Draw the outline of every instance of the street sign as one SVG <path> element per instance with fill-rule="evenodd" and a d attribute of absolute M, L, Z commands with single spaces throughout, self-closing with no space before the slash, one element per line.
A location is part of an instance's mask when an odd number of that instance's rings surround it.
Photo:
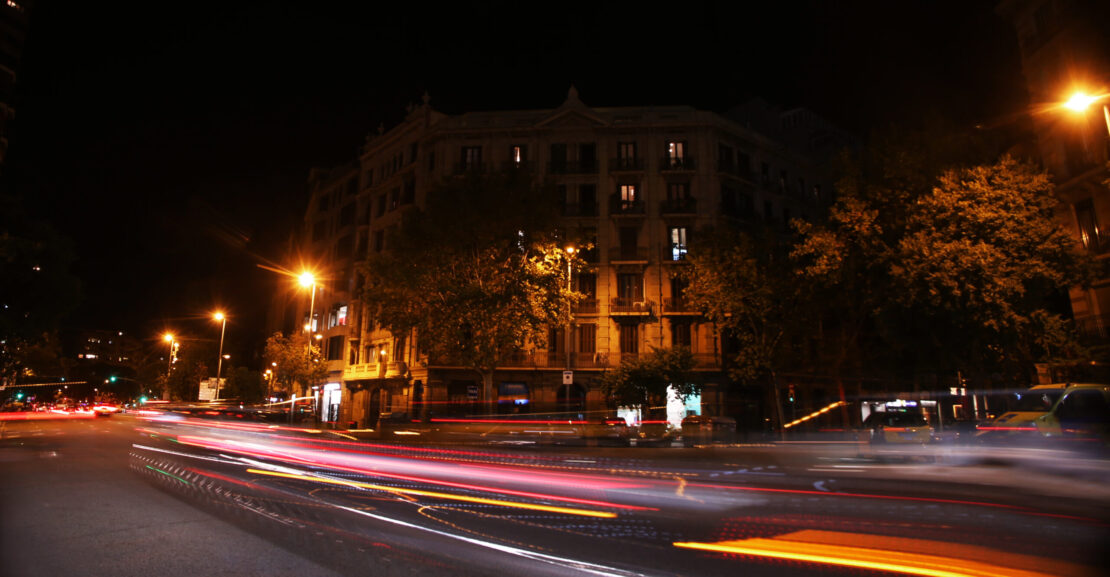
<path fill-rule="evenodd" d="M 569 385 L 573 384 L 573 371 L 563 371 L 563 375 L 562 382 L 565 385 Z"/>
<path fill-rule="evenodd" d="M 479 390 L 478 385 L 467 385 L 467 392 L 469 400 L 478 400 Z"/>

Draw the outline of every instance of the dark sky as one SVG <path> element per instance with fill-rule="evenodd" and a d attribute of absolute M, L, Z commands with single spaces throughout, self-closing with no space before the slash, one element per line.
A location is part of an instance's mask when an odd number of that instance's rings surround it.
<path fill-rule="evenodd" d="M 255 265 L 282 257 L 281 243 L 304 213 L 307 170 L 352 161 L 366 134 L 382 124 L 389 129 L 428 90 L 432 106 L 448 114 L 475 109 L 556 107 L 573 82 L 587 106 L 686 104 L 720 112 L 754 95 L 785 106 L 805 106 L 861 136 L 874 127 L 936 111 L 962 123 L 975 123 L 1022 108 L 1025 99 L 1013 28 L 993 12 L 994 2 L 969 0 L 841 2 L 683 2 L 674 4 L 573 2 L 542 4 L 500 2 L 447 5 L 287 1 L 207 3 L 36 2 L 19 75 L 17 114 L 5 174 L 36 216 L 50 221 L 76 242 L 86 301 L 68 322 L 74 327 L 122 329 L 145 339 L 223 306 L 232 313 L 228 340 L 248 341 L 261 334 L 261 304 L 279 287 L 279 278 Z M 202 321 L 193 321 L 194 331 L 207 330 Z"/>

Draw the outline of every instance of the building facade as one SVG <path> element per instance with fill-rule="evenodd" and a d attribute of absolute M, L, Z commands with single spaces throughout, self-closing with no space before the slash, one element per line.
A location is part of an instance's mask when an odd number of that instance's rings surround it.
<path fill-rule="evenodd" d="M 1110 157 L 1110 86 L 1110 5 L 1096 0 L 1005 0 L 997 5 L 998 12 L 1012 21 L 1017 32 L 1024 74 L 1031 102 L 1032 118 L 1038 153 L 1046 169 L 1053 175 L 1061 203 L 1058 217 L 1063 227 L 1072 232 L 1078 244 L 1104 262 L 1110 258 L 1110 239 L 1105 228 L 1110 221 L 1110 189 L 1105 182 L 1110 176 L 1106 168 Z M 1070 290 L 1071 307 L 1078 329 L 1089 345 L 1101 350 L 1104 362 L 1110 358 L 1110 276 L 1102 276 L 1089 288 L 1076 287 Z M 1087 110 L 1075 111 L 1061 105 L 1079 91 L 1098 97 Z"/>
<path fill-rule="evenodd" d="M 831 185 L 818 160 L 845 141 L 840 133 L 803 109 L 783 113 L 757 102 L 724 115 L 683 106 L 591 108 L 582 103 L 572 87 L 564 104 L 554 109 L 467 113 L 451 116 L 432 110 L 426 97 L 398 126 L 369 137 L 356 163 L 312 173 L 302 243 L 323 278 L 311 303 L 306 295 L 294 303 L 320 343 L 330 377 L 314 391 L 322 420 L 347 425 L 375 427 L 382 416 L 403 415 L 408 418 L 472 414 L 480 404 L 481 379 L 470 369 L 432 364 L 418 353 L 416 335 L 393 335 L 373 325 L 359 303 L 358 263 L 372 253 L 385 250 L 390 229 L 399 226 L 404 212 L 424 205 L 431 184 L 470 172 L 524 169 L 553 190 L 562 202 L 562 228 L 589 249 L 575 255 L 585 265 L 570 281 L 586 298 L 577 304 L 570 327 L 552 327 L 546 348 L 526 350 L 505 361 L 495 374 L 493 393 L 499 413 L 517 411 L 600 415 L 608 409 L 597 382 L 602 372 L 618 367 L 623 358 L 678 345 L 690 347 L 706 377 L 699 409 L 713 415 L 730 413 L 718 331 L 685 304 L 676 271 L 685 264 L 689 243 L 699 228 L 725 219 L 787 231 L 791 218 L 813 218 L 831 202 Z M 774 130 L 756 131 L 757 120 L 769 120 Z"/>

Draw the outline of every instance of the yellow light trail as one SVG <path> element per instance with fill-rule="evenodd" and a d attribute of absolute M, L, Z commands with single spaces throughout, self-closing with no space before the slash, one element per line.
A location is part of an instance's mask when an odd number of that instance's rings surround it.
<path fill-rule="evenodd" d="M 805 530 L 773 538 L 759 538 L 711 543 L 675 542 L 674 547 L 868 569 L 929 577 L 1034 577 L 1095 575 L 1094 571 L 1082 566 L 1020 554 L 1007 553 L 983 547 L 915 539 L 860 534 Z M 848 543 L 863 543 L 869 547 L 854 546 Z M 978 559 L 992 559 L 991 564 Z"/>
<path fill-rule="evenodd" d="M 518 508 L 548 512 L 600 518 L 617 518 L 616 513 L 578 509 L 482 498 L 412 489 L 404 489 L 353 481 L 333 479 L 254 469 L 246 469 L 249 473 L 346 486 L 410 495 L 435 498 L 480 504 Z"/>

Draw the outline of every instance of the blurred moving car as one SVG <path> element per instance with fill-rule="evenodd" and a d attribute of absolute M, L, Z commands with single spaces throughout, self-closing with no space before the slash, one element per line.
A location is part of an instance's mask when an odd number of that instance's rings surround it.
<path fill-rule="evenodd" d="M 1059 401 L 1068 385 L 1063 383 L 1034 386 L 1023 392 L 1014 394 L 1014 401 L 1007 411 L 989 423 L 978 426 L 975 441 L 983 443 L 1010 443 L 1035 440 L 1039 435 L 1035 421 L 1049 412 Z"/>
<path fill-rule="evenodd" d="M 636 446 L 671 446 L 678 436 L 677 430 L 665 419 L 656 419 L 643 420 L 635 427 L 632 437 L 636 442 Z"/>
<path fill-rule="evenodd" d="M 872 413 L 863 421 L 860 440 L 875 444 L 928 444 L 933 436 L 933 430 L 921 413 L 912 411 L 884 411 Z"/>
<path fill-rule="evenodd" d="M 716 443 L 723 444 L 733 444 L 736 440 L 736 420 L 730 417 L 697 415 L 693 415 L 685 417 L 681 424 L 681 434 L 684 447 L 692 447 L 696 445 L 707 445 Z"/>
<path fill-rule="evenodd" d="M 1105 445 L 1110 439 L 1110 385 L 1098 384 L 1073 384 L 1066 387 L 1058 399 L 1048 411 L 1033 420 L 1033 425 L 1040 436 L 1046 439 L 1060 439 L 1070 441 L 1085 441 Z"/>

